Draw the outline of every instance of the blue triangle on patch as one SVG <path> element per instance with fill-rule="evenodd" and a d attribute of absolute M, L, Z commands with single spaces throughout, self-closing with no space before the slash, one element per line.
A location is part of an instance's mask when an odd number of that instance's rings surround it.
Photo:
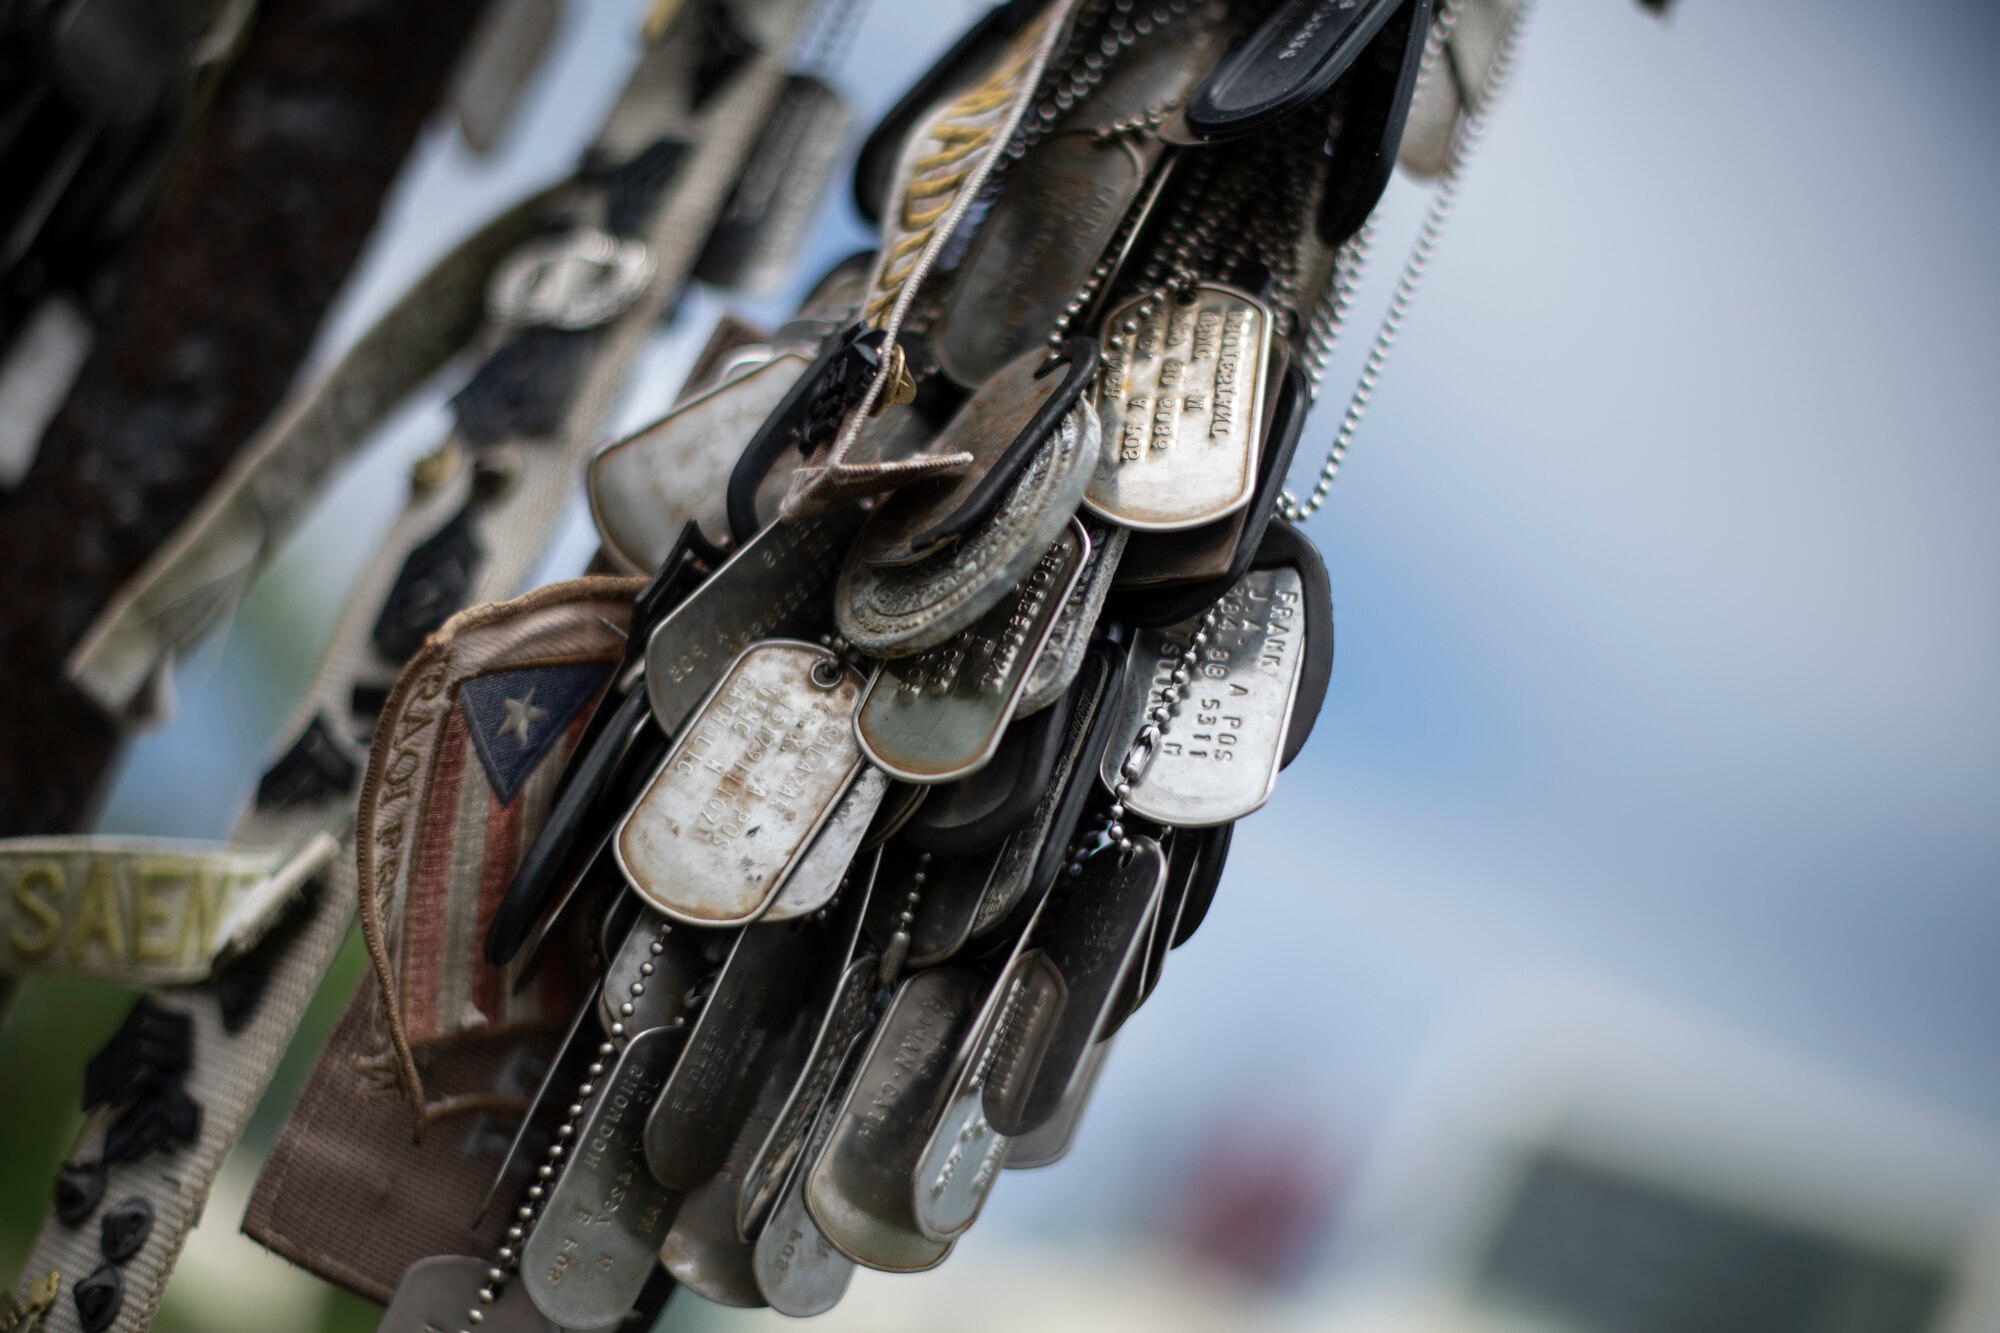
<path fill-rule="evenodd" d="M 596 695 L 614 670 L 614 662 L 598 662 L 504 671 L 462 682 L 458 692 L 471 742 L 495 796 L 502 805 L 509 804 L 522 785 L 580 712 Z"/>

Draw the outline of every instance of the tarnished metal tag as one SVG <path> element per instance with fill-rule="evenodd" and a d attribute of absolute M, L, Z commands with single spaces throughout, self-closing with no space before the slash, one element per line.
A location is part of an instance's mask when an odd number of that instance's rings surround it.
<path fill-rule="evenodd" d="M 1090 544 L 1084 567 L 1058 616 L 1050 637 L 1030 673 L 1016 716 L 1029 716 L 1056 703 L 1078 675 L 1131 535 L 1127 529 L 1106 526 L 1093 520 L 1084 525 Z"/>
<path fill-rule="evenodd" d="M 823 1098 L 796 1156 L 789 1167 L 768 1218 L 756 1240 L 753 1256 L 753 1273 L 759 1290 L 773 1310 L 794 1317 L 808 1317 L 832 1309 L 846 1292 L 855 1270 L 854 1262 L 830 1243 L 809 1213 L 803 1199 L 804 1182 L 812 1164 L 818 1160 L 838 1112 L 831 1098 Z M 863 1043 L 857 1035 L 841 1058 L 850 1073 Z"/>
<path fill-rule="evenodd" d="M 443 1255 L 417 1261 L 407 1269 L 378 1325 L 378 1333 L 442 1333 L 461 1324 L 469 1308 L 479 1308 L 484 1317 L 480 1325 L 482 1333 L 553 1333 L 547 1319 L 537 1310 L 520 1283 L 510 1283 L 495 1302 L 481 1306 L 477 1294 L 487 1283 L 487 1261 L 467 1256 Z"/>
<path fill-rule="evenodd" d="M 1104 438 L 1096 472 L 1084 494 L 1084 506 L 1108 521 L 1137 530 L 1168 531 L 1200 526 L 1248 505 L 1255 490 L 1266 374 L 1272 334 L 1269 309 L 1249 294 L 1216 282 L 1201 282 L 1180 297 L 1167 298 L 1149 318 L 1139 319 L 1142 297 L 1109 312 L 1096 397 Z"/>
<path fill-rule="evenodd" d="M 774 522 L 747 543 L 659 624 L 647 642 L 644 680 L 653 715 L 663 729 L 674 734 L 731 662 L 759 639 L 816 636 L 827 626 L 826 590 L 862 515 L 849 506 L 789 523 Z"/>
<path fill-rule="evenodd" d="M 696 521 L 704 538 L 720 548 L 732 543 L 725 502 L 728 481 L 746 442 L 777 406 L 811 360 L 797 351 L 786 351 L 688 400 L 657 422 L 603 448 L 587 466 L 586 487 L 593 519 L 606 554 L 626 572 L 650 574 L 666 560 L 687 521 Z"/>
<path fill-rule="evenodd" d="M 739 1235 L 755 1236 L 764 1226 L 781 1188 L 787 1183 L 806 1145 L 805 1136 L 824 1107 L 843 1063 L 869 1027 L 879 959 L 870 951 L 851 961 L 823 1011 L 802 1074 L 794 1085 L 772 1128 L 745 1173 L 737 1202 L 736 1223 Z"/>
<path fill-rule="evenodd" d="M 1139 836 L 1130 855 L 1107 849 L 1083 862 L 1081 875 L 1060 878 L 1029 932 L 1028 944 L 1045 955 L 1061 988 L 1062 1004 L 1053 1006 L 1053 982 L 1043 986 L 1044 1006 L 1059 1008 L 1052 1030 L 997 1053 L 984 1090 L 985 1117 L 998 1132 L 1011 1136 L 1025 1134 L 1053 1117 L 1062 1103 L 1085 1078 L 1089 1048 L 1109 1032 L 1120 990 L 1144 950 L 1146 924 L 1156 909 L 1165 883 L 1166 861 L 1156 841 Z"/>
<path fill-rule="evenodd" d="M 815 922 L 797 921 L 775 925 L 756 924 L 742 930 L 690 1029 L 686 1045 L 654 1107 L 645 1130 L 645 1160 L 654 1177 L 670 1187 L 690 1191 L 718 1172 L 778 1055 L 785 1035 L 796 1025 L 827 948 L 827 931 Z"/>
<path fill-rule="evenodd" d="M 1009 1140 L 1009 1150 L 1004 1165 L 1006 1169 L 1032 1169 L 1053 1164 L 1067 1155 L 1106 1058 L 1113 1044 L 1112 1038 L 1108 1037 L 1093 1045 L 1086 1056 L 1084 1069 L 1053 1117 L 1025 1135 Z"/>
<path fill-rule="evenodd" d="M 861 762 L 851 722 L 862 684 L 832 653 L 809 644 L 769 640 L 743 652 L 679 736 L 663 765 L 620 826 L 613 846 L 621 872 L 647 901 L 670 918 L 692 925 L 721 926 L 753 921 L 764 909 L 849 786 Z"/>
<path fill-rule="evenodd" d="M 911 1211 L 911 1181 L 928 1132 L 931 1115 L 951 1076 L 954 1060 L 985 988 L 980 975 L 969 970 L 946 967 L 919 972 L 905 981 L 877 1028 L 860 1067 L 845 1094 L 825 1149 L 806 1177 L 805 1206 L 828 1240 L 857 1263 L 884 1271 L 917 1271 L 933 1267 L 949 1253 L 950 1242 L 930 1239 L 917 1230 Z"/>
<path fill-rule="evenodd" d="M 1110 243 L 1143 184 L 1148 162 L 1130 137 L 1106 138 L 1086 129 L 1052 135 L 1031 149 L 1009 176 L 1003 192 L 972 243 L 955 279 L 952 298 L 932 342 L 940 366 L 962 385 L 979 386 L 1015 357 L 1039 346 Z"/>
<path fill-rule="evenodd" d="M 681 1198 L 655 1181 L 646 1166 L 643 1144 L 645 1122 L 681 1046 L 681 1032 L 661 1027 L 634 1036 L 599 1088 L 536 1225 L 526 1239 L 521 1260 L 521 1282 L 537 1309 L 564 1328 L 597 1329 L 616 1322 L 633 1306 L 657 1264 L 657 1255 Z"/>
<path fill-rule="evenodd" d="M 759 920 L 766 924 L 809 915 L 825 906 L 839 891 L 890 785 L 887 775 L 865 764 L 848 790 L 787 877 L 777 896 Z"/>
<path fill-rule="evenodd" d="M 855 719 L 855 732 L 869 761 L 899 780 L 915 783 L 946 783 L 978 771 L 992 758 L 1088 555 L 1089 541 L 1081 524 L 1073 520 L 1013 593 L 963 633 L 922 654 L 885 663 L 869 683 Z"/>
<path fill-rule="evenodd" d="M 1261 808 L 1275 786 L 1305 657 L 1301 578 L 1296 568 L 1254 570 L 1224 597 L 1187 689 L 1125 801 L 1129 810 L 1174 828 L 1206 827 L 1230 822 Z M 1165 629 L 1139 631 L 1130 649 L 1116 741 L 1105 752 L 1099 768 L 1105 785 L 1116 786 L 1130 738 L 1136 736 L 1200 624 L 1199 618 Z"/>
<path fill-rule="evenodd" d="M 1101 450 L 1097 412 L 1083 399 L 1064 418 L 1062 424 L 1038 450 L 988 517 L 944 551 L 909 566 L 873 567 L 862 556 L 859 542 L 842 569 L 835 597 L 836 620 L 842 634 L 863 651 L 884 658 L 909 656 L 937 646 L 972 625 L 1008 596 L 1073 521 L 1075 509 Z"/>

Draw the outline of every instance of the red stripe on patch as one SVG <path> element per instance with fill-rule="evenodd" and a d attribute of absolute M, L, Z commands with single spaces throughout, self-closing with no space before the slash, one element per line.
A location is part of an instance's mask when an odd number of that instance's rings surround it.
<path fill-rule="evenodd" d="M 424 798 L 418 844 L 403 915 L 401 1000 L 406 1027 L 414 1038 L 436 1032 L 438 989 L 454 848 L 457 840 L 456 812 L 460 787 L 470 752 L 462 711 L 453 706 L 439 743 L 432 779 Z"/>

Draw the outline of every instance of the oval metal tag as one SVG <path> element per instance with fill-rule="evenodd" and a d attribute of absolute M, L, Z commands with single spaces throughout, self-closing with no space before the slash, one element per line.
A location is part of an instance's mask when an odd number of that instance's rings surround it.
<path fill-rule="evenodd" d="M 869 683 L 854 722 L 860 748 L 872 763 L 900 781 L 931 784 L 953 781 L 977 771 L 992 759 L 1038 660 L 1081 573 L 1090 545 L 1081 524 L 1073 520 L 1013 592 L 963 633 L 924 653 L 886 662 Z"/>
<path fill-rule="evenodd" d="M 635 890 L 668 918 L 698 926 L 723 926 L 754 921 L 777 894 L 784 880 L 846 791 L 861 764 L 851 722 L 861 690 L 861 681 L 830 652 L 804 642 L 768 641 L 749 648 L 736 660 L 684 728 L 657 774 L 620 826 L 613 845 L 618 865 Z"/>
<path fill-rule="evenodd" d="M 1219 283 L 1201 282 L 1179 297 L 1168 297 L 1144 320 L 1139 313 L 1148 298 L 1138 298 L 1108 313 L 1096 400 L 1104 437 L 1097 468 L 1084 494 L 1084 506 L 1107 521 L 1138 530 L 1170 531 L 1199 526 L 1234 512 L 1250 502 L 1256 485 L 1264 392 L 1272 335 L 1268 307 L 1247 293 Z"/>
<path fill-rule="evenodd" d="M 1217 617 L 1183 696 L 1125 802 L 1132 812 L 1173 828 L 1201 828 L 1230 822 L 1261 808 L 1275 786 L 1304 662 L 1302 580 L 1294 567 L 1254 570 L 1220 601 Z M 1104 752 L 1099 775 L 1107 787 L 1115 787 L 1128 749 L 1200 624 L 1199 617 L 1170 628 L 1138 631 L 1130 649 L 1116 741 Z"/>

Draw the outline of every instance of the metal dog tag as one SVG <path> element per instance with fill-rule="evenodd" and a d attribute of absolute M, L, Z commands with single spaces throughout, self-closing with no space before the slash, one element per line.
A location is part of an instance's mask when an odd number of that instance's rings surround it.
<path fill-rule="evenodd" d="M 521 1283 L 540 1312 L 564 1328 L 597 1329 L 616 1322 L 634 1304 L 657 1264 L 657 1253 L 681 1200 L 679 1195 L 660 1185 L 647 1170 L 643 1146 L 645 1122 L 681 1046 L 681 1032 L 662 1028 L 635 1035 L 601 1085 L 538 1220 L 526 1240 L 521 1259 Z"/>
<path fill-rule="evenodd" d="M 932 341 L 941 368 L 961 385 L 981 385 L 1022 352 L 1035 351 L 1113 239 L 1143 183 L 1148 163 L 1131 137 L 1106 138 L 1086 129 L 1052 135 L 1033 147 L 1010 172 L 1001 195 L 974 238 L 956 276 L 952 297 Z"/>
<path fill-rule="evenodd" d="M 793 1081 L 785 1072 L 803 1063 L 811 1033 L 796 1025 L 780 1039 L 770 1075 L 764 1079 L 751 1108 L 716 1174 L 689 1192 L 660 1251 L 661 1263 L 676 1281 L 706 1300 L 731 1307 L 754 1308 L 765 1304 L 754 1277 L 752 1240 L 739 1235 L 736 1223 L 737 1201 L 752 1159 L 775 1124 Z"/>
<path fill-rule="evenodd" d="M 966 1231 L 977 1217 L 1009 1153 L 1010 1140 L 994 1128 L 984 1113 L 985 1086 L 996 1066 L 1017 1076 L 1033 1077 L 1067 999 L 1060 974 L 1040 951 L 1021 954 L 1019 941 L 1015 953 L 991 990 L 960 1059 L 960 1070 L 942 1112 L 925 1145 L 913 1182 L 913 1217 L 920 1231 L 936 1240 L 951 1240 Z"/>
<path fill-rule="evenodd" d="M 862 516 L 850 506 L 789 523 L 773 522 L 721 566 L 700 588 L 662 620 L 649 638 L 644 659 L 647 698 L 662 729 L 673 735 L 726 669 L 750 644 L 765 638 L 815 637 L 826 628 L 826 587 Z"/>
<path fill-rule="evenodd" d="M 1059 614 L 1048 642 L 1031 670 L 1016 717 L 1032 716 L 1057 702 L 1078 674 L 1132 533 L 1126 529 L 1107 526 L 1092 520 L 1084 523 L 1090 545 L 1084 568 Z"/>
<path fill-rule="evenodd" d="M 692 1190 L 719 1171 L 775 1060 L 785 1034 L 797 1023 L 816 974 L 815 962 L 828 948 L 828 931 L 818 923 L 802 920 L 773 925 L 757 924 L 743 929 L 688 1033 L 687 1046 L 667 1080 L 644 1130 L 644 1158 L 654 1177 L 673 1189 Z"/>
<path fill-rule="evenodd" d="M 862 750 L 872 763 L 900 781 L 943 784 L 976 772 L 992 758 L 1057 619 L 1082 571 L 1090 541 L 1074 519 L 1013 593 L 967 631 L 928 652 L 886 663 L 869 683 L 853 725 Z"/>
<path fill-rule="evenodd" d="M 856 1265 L 828 1241 L 805 1207 L 803 1192 L 805 1177 L 822 1152 L 836 1116 L 836 1106 L 824 1097 L 788 1170 L 766 1223 L 757 1237 L 753 1255 L 753 1271 L 759 1290 L 774 1311 L 794 1317 L 807 1317 L 832 1309 L 847 1291 Z M 845 1064 L 851 1068 L 860 1047 L 858 1037 L 844 1054 Z"/>
<path fill-rule="evenodd" d="M 1069 525 L 1101 448 L 1097 414 L 1087 401 L 1079 401 L 1030 461 L 990 515 L 942 553 L 908 566 L 877 568 L 863 559 L 858 544 L 842 569 L 835 597 L 835 616 L 841 633 L 860 650 L 884 659 L 909 656 L 937 646 L 974 624 L 1017 587 Z"/>
<path fill-rule="evenodd" d="M 911 1214 L 911 1182 L 938 1098 L 945 1091 L 957 1052 L 975 1013 L 984 985 L 978 973 L 956 968 L 937 968 L 915 974 L 905 981 L 877 1028 L 860 1068 L 846 1091 L 825 1149 L 807 1176 L 805 1206 L 828 1240 L 857 1263 L 884 1271 L 908 1272 L 932 1268 L 947 1256 L 951 1244 L 922 1236 Z"/>
<path fill-rule="evenodd" d="M 1174 828 L 1199 828 L 1230 822 L 1260 808 L 1274 788 L 1304 662 L 1301 576 L 1295 568 L 1255 569 L 1223 599 L 1192 678 L 1125 802 L 1134 813 Z M 1119 740 L 1104 752 L 1099 775 L 1108 788 L 1116 785 L 1130 739 L 1139 734 L 1149 709 L 1159 697 L 1200 622 L 1194 619 L 1169 629 L 1139 631 L 1133 638 L 1121 702 Z"/>
<path fill-rule="evenodd" d="M 848 788 L 861 764 L 850 723 L 862 685 L 829 651 L 804 643 L 770 640 L 744 651 L 681 733 L 661 768 L 620 827 L 613 846 L 621 871 L 648 902 L 672 919 L 696 926 L 726 926 L 752 921 L 769 905 L 785 878 Z"/>
<path fill-rule="evenodd" d="M 766 924 L 815 913 L 835 897 L 848 874 L 858 850 L 889 787 L 889 777 L 872 767 L 865 765 L 784 882 L 777 897 L 759 920 Z"/>
<path fill-rule="evenodd" d="M 737 1203 L 736 1223 L 739 1236 L 754 1236 L 761 1230 L 783 1184 L 789 1179 L 805 1145 L 805 1136 L 824 1108 L 841 1067 L 857 1041 L 866 1033 L 874 1013 L 873 1003 L 879 958 L 869 951 L 850 962 L 822 1016 L 801 1076 L 795 1083 L 772 1128 L 745 1174 Z"/>
<path fill-rule="evenodd" d="M 1245 40 L 1229 52 L 1193 93 L 1184 116 L 1188 129 L 1205 139 L 1232 138 L 1258 130 L 1313 102 L 1339 79 L 1387 19 L 1405 0 L 1288 0 L 1269 13 Z"/>
<path fill-rule="evenodd" d="M 1107 1037 L 1092 1046 L 1086 1057 L 1082 1074 L 1053 1117 L 1025 1135 L 1011 1140 L 1005 1169 L 1032 1169 L 1053 1164 L 1066 1156 L 1072 1145 L 1079 1123 L 1112 1045 L 1112 1039 Z"/>
<path fill-rule="evenodd" d="M 645 910 L 629 928 L 607 965 L 597 1005 L 606 1031 L 614 1019 L 625 1024 L 628 1031 L 642 1031 L 657 1027 L 671 1027 L 688 1014 L 687 995 L 713 967 L 702 955 L 703 941 L 693 932 L 667 927 L 661 916 Z M 625 1004 L 632 1005 L 632 1014 L 620 1012 Z"/>
<path fill-rule="evenodd" d="M 1051 360 L 1045 349 L 1037 347 L 1013 359 L 980 384 L 945 424 L 931 448 L 938 454 L 969 453 L 973 462 L 959 475 L 906 485 L 883 499 L 859 538 L 860 557 L 873 566 L 909 566 L 939 552 L 983 521 L 1080 399 L 1097 371 L 1100 353 L 1093 339 L 1077 338 L 1065 342 L 1060 359 Z"/>
<path fill-rule="evenodd" d="M 1247 293 L 1215 282 L 1200 282 L 1182 296 L 1167 299 L 1145 320 L 1138 313 L 1146 298 L 1132 300 L 1108 313 L 1097 396 L 1105 443 L 1082 503 L 1109 522 L 1138 530 L 1171 531 L 1200 526 L 1247 506 L 1255 490 L 1271 327 L 1268 307 Z"/>
<path fill-rule="evenodd" d="M 1136 964 L 1145 942 L 1144 928 L 1164 888 L 1166 862 L 1156 841 L 1141 836 L 1129 856 L 1107 849 L 1083 862 L 1081 875 L 1059 879 L 1033 926 L 1029 944 L 1045 953 L 1065 992 L 1061 1011 L 1042 1055 L 1024 1043 L 1017 1056 L 1004 1050 L 996 1059 L 983 1093 L 986 1116 L 996 1130 L 1011 1137 L 1026 1133 L 1051 1118 L 1074 1087 L 1083 1080 L 1089 1047 L 1107 1033 L 1121 986 Z"/>
<path fill-rule="evenodd" d="M 495 1302 L 481 1306 L 477 1293 L 487 1282 L 487 1261 L 467 1256 L 445 1255 L 418 1260 L 406 1270 L 378 1325 L 378 1333 L 442 1333 L 465 1319 L 468 1308 L 479 1308 L 484 1317 L 480 1325 L 482 1333 L 553 1333 L 547 1319 L 537 1310 L 520 1283 L 509 1283 Z"/>
<path fill-rule="evenodd" d="M 679 405 L 659 421 L 602 449 L 587 465 L 586 485 L 592 516 L 606 554 L 625 572 L 648 573 L 660 567 L 688 520 L 698 522 L 703 537 L 716 546 L 729 546 L 731 535 L 725 505 L 726 487 L 744 445 L 811 362 L 802 352 L 785 352 Z"/>

